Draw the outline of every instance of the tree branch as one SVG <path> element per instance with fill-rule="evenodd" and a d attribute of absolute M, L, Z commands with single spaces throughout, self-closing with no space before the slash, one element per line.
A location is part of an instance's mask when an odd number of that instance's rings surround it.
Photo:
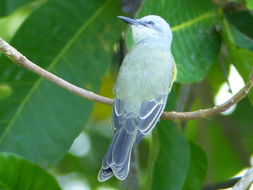
<path fill-rule="evenodd" d="M 245 175 L 241 177 L 241 178 L 235 185 L 232 190 L 245 190 L 250 186 L 253 181 L 253 167 L 251 167 L 245 174 Z"/>
<path fill-rule="evenodd" d="M 20 66 L 24 67 L 31 71 L 48 80 L 69 91 L 83 98 L 96 101 L 104 104 L 111 105 L 112 105 L 112 100 L 109 98 L 104 97 L 87 90 L 83 89 L 72 84 L 53 74 L 49 72 L 38 66 L 29 60 L 23 55 L 10 45 L 2 39 L 0 37 L 0 51 L 2 51 L 6 56 L 12 60 L 12 61 Z"/>
<path fill-rule="evenodd" d="M 105 97 L 99 95 L 93 92 L 83 89 L 72 84 L 53 74 L 36 65 L 19 52 L 13 47 L 6 42 L 0 37 L 0 50 L 9 58 L 15 63 L 20 66 L 24 67 L 31 71 L 48 80 L 69 91 L 81 97 L 108 105 L 112 105 L 112 99 Z M 245 86 L 236 94 L 231 98 L 224 103 L 220 105 L 212 107 L 207 109 L 190 112 L 163 112 L 162 119 L 178 120 L 183 121 L 197 119 L 201 119 L 213 116 L 228 109 L 233 105 L 238 102 L 246 96 L 253 85 L 253 68 L 250 75 L 249 80 Z"/>
<path fill-rule="evenodd" d="M 229 179 L 225 181 L 219 182 L 214 184 L 210 184 L 203 187 L 202 190 L 211 190 L 226 189 L 232 187 L 241 179 L 241 177 L 237 177 L 235 178 Z"/>

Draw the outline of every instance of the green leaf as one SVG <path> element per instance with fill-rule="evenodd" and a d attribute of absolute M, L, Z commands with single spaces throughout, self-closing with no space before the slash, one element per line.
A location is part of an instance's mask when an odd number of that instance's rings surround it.
<path fill-rule="evenodd" d="M 157 155 L 154 162 L 152 174 L 152 182 L 151 189 L 157 190 L 155 189 L 166 190 L 166 189 L 181 190 L 183 185 L 183 184 L 188 168 L 190 156 L 188 143 L 183 134 L 179 129 L 174 126 L 172 122 L 165 121 L 161 121 L 156 127 L 156 135 L 154 139 L 157 143 L 152 152 L 153 153 L 158 151 Z"/>
<path fill-rule="evenodd" d="M 2 17 L 12 13 L 13 12 L 17 9 L 29 3 L 37 1 L 35 0 L 1 0 L 0 3 L 0 17 Z"/>
<path fill-rule="evenodd" d="M 3 99 L 11 95 L 12 93 L 12 88 L 11 90 L 10 86 L 2 84 L 0 84 L 0 99 Z"/>
<path fill-rule="evenodd" d="M 13 14 L 7 17 L 0 19 L 0 29 L 1 27 L 0 34 L 1 38 L 5 39 L 8 43 L 15 34 L 17 30 L 23 22 L 27 17 L 32 10 L 24 8 L 25 9 L 19 9 L 21 10 L 17 11 Z M 0 56 L 1 58 L 1 54 L 0 52 Z"/>
<path fill-rule="evenodd" d="M 0 190 L 11 190 L 8 186 L 1 181 L 0 182 Z"/>
<path fill-rule="evenodd" d="M 198 128 L 198 132 L 196 142 L 197 140 L 200 145 L 201 143 L 205 151 L 208 159 L 208 174 L 207 178 L 209 181 L 209 183 L 226 180 L 237 173 L 243 168 L 247 166 L 242 162 L 241 149 L 236 145 L 241 141 L 237 138 L 237 134 L 234 131 L 234 127 L 240 127 L 233 124 L 233 128 L 230 123 L 226 123 L 218 120 L 208 120 L 208 122 L 204 122 L 198 121 L 196 123 Z"/>
<path fill-rule="evenodd" d="M 249 75 L 253 68 L 253 52 L 246 49 L 240 48 L 237 47 L 234 39 L 236 38 L 233 36 L 239 33 L 232 33 L 232 27 L 234 31 L 236 29 L 228 23 L 226 19 L 224 19 L 223 22 L 223 26 L 222 35 L 224 42 L 225 42 L 228 49 L 232 64 L 234 65 L 246 83 L 248 81 Z M 252 90 L 249 94 L 249 97 L 252 103 L 253 103 L 253 94 Z"/>
<path fill-rule="evenodd" d="M 244 158 L 245 163 L 248 164 L 248 159 L 253 153 L 253 128 L 251 127 L 253 122 L 252 114 L 247 114 L 249 113 L 253 113 L 253 108 L 248 100 L 249 99 L 243 99 L 237 106 L 235 111 L 230 115 L 229 116 L 224 118 L 225 123 L 227 123 L 227 127 L 229 131 L 233 134 L 233 138 L 235 138 L 240 139 L 236 141 L 237 149 L 241 151 L 241 158 Z"/>
<path fill-rule="evenodd" d="M 205 178 L 205 176 L 207 169 L 207 158 L 204 151 L 203 151 L 201 147 L 193 143 L 190 143 L 190 151 L 191 153 L 190 164 L 185 181 L 182 189 L 185 190 L 200 190 L 203 182 Z"/>
<path fill-rule="evenodd" d="M 246 139 L 239 139 L 238 136 L 242 126 L 242 122 L 235 123 L 232 118 L 235 116 L 223 116 L 219 114 L 215 117 L 203 120 L 196 120 L 188 121 L 185 129 L 185 133 L 187 133 L 187 138 L 189 138 L 194 142 L 201 145 L 205 151 L 208 159 L 208 169 L 207 176 L 205 181 L 207 184 L 226 180 L 237 174 L 242 168 L 246 167 L 244 163 L 242 158 L 248 162 L 248 156 L 242 155 L 244 147 L 240 144 Z M 195 91 L 195 102 L 191 110 L 197 110 L 197 109 L 210 107 L 213 103 L 213 97 L 217 94 L 213 90 L 217 89 L 217 82 L 220 87 L 222 80 L 222 75 L 225 75 L 221 71 L 221 65 L 217 64 L 213 69 L 214 72 L 210 72 L 208 77 L 208 84 L 206 80 L 197 91 Z M 251 110 L 245 110 L 241 109 L 237 111 L 244 115 L 250 117 L 251 114 L 246 114 Z M 237 105 L 238 106 L 241 104 L 241 102 Z M 217 81 L 217 77 L 220 78 Z M 237 106 L 236 111 L 239 108 Z M 225 81 L 223 78 L 223 82 Z"/>
<path fill-rule="evenodd" d="M 224 12 L 227 20 L 230 24 L 234 26 L 241 32 L 247 36 L 253 38 L 253 28 L 248 26 L 251 26 L 253 23 L 253 17 L 250 12 L 246 11 L 234 12 L 226 12 L 226 11 Z"/>
<path fill-rule="evenodd" d="M 230 29 L 231 36 L 233 36 L 233 42 L 237 47 L 247 49 L 253 51 L 253 28 L 248 26 L 250 26 L 253 25 L 253 17 L 249 12 L 245 11 L 242 12 L 230 13 L 225 12 L 228 21 L 230 24 L 229 31 Z"/>
<path fill-rule="evenodd" d="M 217 14 L 213 3 L 209 0 L 191 0 L 193 1 L 183 0 L 180 1 L 176 0 L 167 1 L 165 0 L 157 2 L 156 0 L 147 0 L 137 15 L 138 18 L 151 14 L 159 15 L 166 19 L 172 28 L 173 33 L 172 52 L 176 62 L 178 70 L 178 76 L 177 81 L 181 83 L 186 83 L 199 81 L 203 79 L 208 72 L 212 64 L 217 57 L 220 47 L 220 40 L 217 33 L 214 29 L 214 25 L 217 18 Z"/>
<path fill-rule="evenodd" d="M 234 38 L 234 42 L 238 48 L 242 48 L 247 49 L 251 51 L 253 51 L 253 39 L 252 39 L 245 35 L 235 28 L 236 27 L 231 26 L 231 32 Z"/>
<path fill-rule="evenodd" d="M 246 4 L 248 9 L 251 10 L 253 10 L 253 1 L 251 0 L 246 0 Z"/>
<path fill-rule="evenodd" d="M 46 189 L 55 190 L 60 190 L 60 188 L 53 176 L 52 176 L 44 170 L 38 166 L 22 158 L 17 156 L 17 155 L 5 153 L 1 153 L 0 156 L 0 189 L 9 190 L 31 190 L 29 189 L 38 190 L 42 190 Z"/>
<path fill-rule="evenodd" d="M 152 133 L 151 149 L 150 152 L 148 170 L 148 180 L 144 189 L 154 189 L 165 190 L 170 189 L 177 190 L 181 190 L 186 176 L 189 164 L 190 156 L 189 144 L 185 137 L 183 133 L 180 129 L 176 127 L 174 122 L 166 120 L 161 120 L 156 126 Z M 174 85 L 169 95 L 166 110 L 171 110 L 175 109 L 177 96 L 178 85 Z"/>
<path fill-rule="evenodd" d="M 96 92 L 99 88 L 102 78 L 110 64 L 113 44 L 119 37 L 120 33 L 120 22 L 116 19 L 120 9 L 117 1 L 111 0 L 100 0 L 94 1 L 82 0 L 68 1 L 57 0 L 48 2 L 31 14 L 17 33 L 12 42 L 12 45 L 37 64 L 65 79 L 79 86 Z M 15 65 L 6 58 L 2 57 L 1 61 L 0 80 L 11 87 L 13 92 L 11 96 L 0 101 L 0 151 L 14 152 L 42 165 L 53 165 L 65 154 L 70 147 L 73 141 L 82 130 L 92 110 L 93 101 L 84 100 L 49 82 L 39 78 L 30 72 Z"/>

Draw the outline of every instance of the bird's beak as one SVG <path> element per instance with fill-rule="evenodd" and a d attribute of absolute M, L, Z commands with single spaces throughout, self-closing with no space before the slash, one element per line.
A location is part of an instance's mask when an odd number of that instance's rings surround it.
<path fill-rule="evenodd" d="M 126 23 L 130 24 L 131 25 L 138 25 L 139 23 L 136 19 L 132 19 L 127 17 L 122 16 L 118 16 L 117 18 L 125 22 Z"/>

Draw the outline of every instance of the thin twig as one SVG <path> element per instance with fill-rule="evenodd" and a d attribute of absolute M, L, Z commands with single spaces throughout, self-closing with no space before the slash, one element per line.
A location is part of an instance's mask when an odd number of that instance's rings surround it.
<path fill-rule="evenodd" d="M 48 80 L 69 91 L 83 98 L 95 101 L 108 105 L 112 105 L 112 99 L 105 97 L 99 95 L 93 92 L 83 89 L 72 84 L 53 74 L 36 65 L 19 52 L 16 49 L 0 38 L 0 50 L 9 58 L 15 63 L 21 66 L 26 68 L 31 71 Z M 207 109 L 190 112 L 174 112 L 176 111 L 168 112 L 164 112 L 161 118 L 166 119 L 182 121 L 190 120 L 207 118 L 215 115 L 226 110 L 236 103 L 238 102 L 246 96 L 253 85 L 253 69 L 252 71 L 249 80 L 245 86 L 236 94 L 231 98 L 224 103 L 220 105 L 212 107 Z"/>
<path fill-rule="evenodd" d="M 232 187 L 242 178 L 240 177 L 235 177 L 237 178 L 228 179 L 228 180 L 216 183 L 207 185 L 202 188 L 202 190 L 213 190 L 224 189 Z"/>
<path fill-rule="evenodd" d="M 242 178 L 241 176 L 241 178 L 235 185 L 232 190 L 246 190 L 250 185 L 253 181 L 253 167 L 252 167 L 249 169 L 248 170 Z"/>
<path fill-rule="evenodd" d="M 249 92 L 253 85 L 253 70 L 250 75 L 249 81 L 247 83 L 241 90 L 223 104 L 206 109 L 194 111 L 192 112 L 164 112 L 162 116 L 162 118 L 170 119 L 175 120 L 188 120 L 201 119 L 209 117 L 216 115 L 221 112 L 225 111 L 233 105 L 237 103 L 245 97 Z"/>

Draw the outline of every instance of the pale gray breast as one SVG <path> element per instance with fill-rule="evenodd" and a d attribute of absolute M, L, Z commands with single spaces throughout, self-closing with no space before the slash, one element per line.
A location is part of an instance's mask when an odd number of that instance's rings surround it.
<path fill-rule="evenodd" d="M 115 89 L 115 97 L 126 100 L 126 104 L 133 104 L 137 110 L 142 102 L 146 100 L 152 99 L 157 96 L 162 92 L 164 93 L 168 92 L 170 84 L 172 83 L 173 77 L 173 59 L 171 53 L 166 49 L 153 45 L 151 44 L 147 46 L 137 46 L 128 54 L 124 60 L 120 70 Z"/>

